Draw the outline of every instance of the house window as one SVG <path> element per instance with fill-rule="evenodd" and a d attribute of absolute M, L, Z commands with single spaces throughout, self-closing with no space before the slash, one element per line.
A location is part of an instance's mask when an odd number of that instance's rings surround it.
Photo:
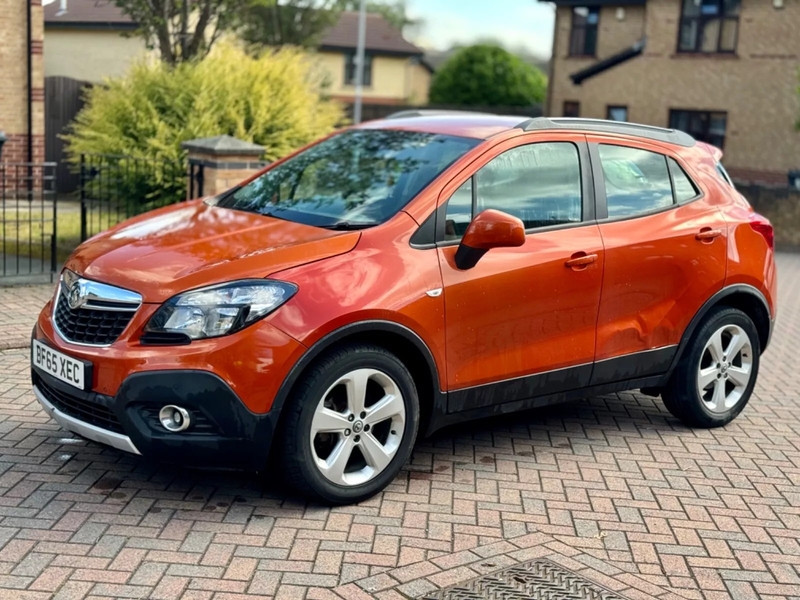
<path fill-rule="evenodd" d="M 628 122 L 628 110 L 627 106 L 622 106 L 618 105 L 616 106 L 608 105 L 607 108 L 607 114 L 606 118 L 613 121 Z"/>
<path fill-rule="evenodd" d="M 599 15 L 599 8 L 575 7 L 572 13 L 572 21 L 570 41 L 570 56 L 595 56 L 597 43 Z"/>
<path fill-rule="evenodd" d="M 576 101 L 565 101 L 563 104 L 563 117 L 576 118 L 580 116 L 580 103 Z"/>
<path fill-rule="evenodd" d="M 696 140 L 709 143 L 723 150 L 726 131 L 727 114 L 723 112 L 676 110 L 670 110 L 670 127 L 691 134 Z"/>
<path fill-rule="evenodd" d="M 357 66 L 356 65 L 356 53 L 353 53 L 345 55 L 345 72 L 344 85 L 355 85 L 356 81 Z M 364 60 L 363 86 L 367 87 L 371 86 L 372 76 L 372 56 L 365 53 Z"/>
<path fill-rule="evenodd" d="M 679 31 L 678 52 L 707 53 L 735 53 L 737 42 L 741 0 L 683 0 L 682 12 Z"/>

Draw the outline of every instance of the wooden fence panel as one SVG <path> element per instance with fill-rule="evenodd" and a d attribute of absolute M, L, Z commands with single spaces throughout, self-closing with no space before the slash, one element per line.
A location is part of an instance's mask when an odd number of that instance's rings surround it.
<path fill-rule="evenodd" d="M 58 163 L 56 174 L 56 189 L 60 192 L 74 192 L 79 186 L 79 175 L 71 170 L 66 160 L 65 149 L 65 142 L 59 137 L 67 131 L 67 127 L 84 105 L 83 94 L 86 87 L 91 86 L 90 83 L 60 76 L 54 76 L 45 78 L 45 153 L 46 161 Z"/>

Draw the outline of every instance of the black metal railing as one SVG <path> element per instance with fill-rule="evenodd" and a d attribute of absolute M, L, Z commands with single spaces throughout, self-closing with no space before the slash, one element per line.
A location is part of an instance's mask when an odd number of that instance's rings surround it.
<path fill-rule="evenodd" d="M 58 200 L 56 190 L 56 173 L 57 163 L 0 163 L 0 250 L 0 282 L 4 283 L 13 280 L 25 280 L 34 276 L 39 279 L 52 279 L 59 265 L 56 252 Z"/>
<path fill-rule="evenodd" d="M 162 207 L 185 200 L 187 192 L 187 164 L 183 161 L 170 161 L 155 159 L 144 159 L 121 155 L 108 155 L 82 154 L 80 160 L 80 199 L 81 213 L 80 224 L 81 240 L 85 240 L 94 235 L 111 227 L 128 218 L 156 208 Z"/>

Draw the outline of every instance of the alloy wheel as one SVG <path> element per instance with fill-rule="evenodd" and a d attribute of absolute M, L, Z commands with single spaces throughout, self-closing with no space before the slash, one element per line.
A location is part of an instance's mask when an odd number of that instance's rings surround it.
<path fill-rule="evenodd" d="M 351 487 L 366 483 L 384 471 L 396 454 L 405 433 L 406 411 L 404 399 L 396 382 L 384 372 L 373 369 L 361 368 L 347 373 L 338 378 L 328 389 L 319 402 L 312 419 L 310 441 L 313 458 L 321 474 L 334 484 Z"/>
<path fill-rule="evenodd" d="M 723 413 L 734 407 L 743 397 L 753 374 L 753 352 L 751 340 L 746 332 L 739 325 L 727 324 L 715 331 L 706 344 L 701 356 L 697 374 L 697 386 L 698 392 L 707 409 L 715 413 Z"/>

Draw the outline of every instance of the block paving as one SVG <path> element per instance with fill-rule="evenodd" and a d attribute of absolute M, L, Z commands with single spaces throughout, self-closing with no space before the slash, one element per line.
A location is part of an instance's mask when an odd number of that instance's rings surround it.
<path fill-rule="evenodd" d="M 58 600 L 120 598 L 164 600 L 307 599 L 408 599 L 524 561 L 545 557 L 631 599 L 746 600 L 800 599 L 800 418 L 797 393 L 800 377 L 793 348 L 800 335 L 800 255 L 780 254 L 780 321 L 750 404 L 738 419 L 721 430 L 689 430 L 668 414 L 659 400 L 634 393 L 621 393 L 448 429 L 418 444 L 411 462 L 385 492 L 360 505 L 334 508 L 307 503 L 281 488 L 278 477 L 195 471 L 157 464 L 79 439 L 60 428 L 40 410 L 31 391 L 27 339 L 36 311 L 52 293 L 52 286 L 0 289 L 0 334 L 8 349 L 0 351 L 0 599 Z"/>

